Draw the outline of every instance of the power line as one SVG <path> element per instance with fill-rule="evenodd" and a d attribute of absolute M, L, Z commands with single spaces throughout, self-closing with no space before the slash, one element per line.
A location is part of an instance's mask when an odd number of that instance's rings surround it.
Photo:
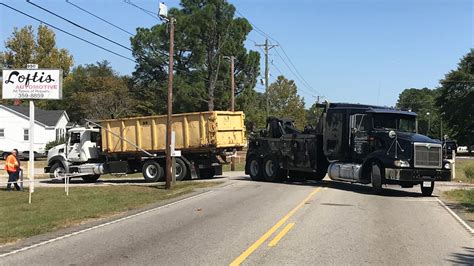
<path fill-rule="evenodd" d="M 274 68 L 275 67 L 276 70 L 282 75 L 284 75 L 282 71 L 274 64 L 273 60 L 272 59 L 271 64 Z"/>
<path fill-rule="evenodd" d="M 87 43 L 103 50 L 128 60 L 135 62 L 135 60 L 126 56 L 119 54 L 104 47 L 91 42 L 85 39 L 73 34 L 59 28 L 42 20 L 32 16 L 19 10 L 8 5 L 3 3 L 0 3 L 2 5 L 21 14 L 46 25 L 59 31 Z"/>
<path fill-rule="evenodd" d="M 51 11 L 32 2 L 30 1 L 32 0 L 27 0 L 28 3 L 40 9 L 57 17 L 68 22 L 69 23 L 90 33 L 95 35 L 110 42 L 119 46 L 123 48 L 133 52 L 133 50 L 128 47 L 125 46 L 102 35 L 97 33 L 78 24 L 66 18 Z"/>
<path fill-rule="evenodd" d="M 132 36 L 136 36 L 134 34 L 112 23 L 102 18 L 101 18 L 94 14 L 88 11 L 73 3 L 69 0 L 66 0 L 66 2 L 87 13 L 103 21 L 108 24 L 109 24 L 125 32 Z M 161 51 L 158 50 L 157 52 L 162 55 L 164 56 L 168 56 L 169 55 L 165 52 Z M 133 51 L 133 50 L 127 48 L 128 50 Z"/>
<path fill-rule="evenodd" d="M 66 0 L 67 3 L 88 14 L 110 25 L 132 36 L 134 36 L 134 34 L 124 29 L 123 28 L 116 25 L 100 17 L 81 7 L 76 4 L 72 3 L 70 0 Z"/>
<path fill-rule="evenodd" d="M 250 23 L 257 33 L 258 33 L 264 37 L 269 39 L 273 41 L 278 44 L 280 43 L 275 39 L 273 38 L 262 30 L 256 25 L 254 24 L 246 17 L 240 12 L 236 9 L 235 8 L 235 12 L 241 16 L 242 17 L 246 19 Z"/>
<path fill-rule="evenodd" d="M 140 10 L 150 16 L 157 20 L 160 20 L 155 14 L 154 12 L 148 10 L 137 5 L 132 2 L 130 1 L 132 0 L 124 0 L 124 2 Z"/>
<path fill-rule="evenodd" d="M 301 80 L 297 74 L 296 76 L 296 73 L 294 71 L 286 61 L 281 55 L 278 51 L 279 50 L 275 50 L 276 53 L 287 67 L 290 71 L 298 80 L 302 82 L 303 85 L 305 85 Z M 307 92 L 311 94 L 313 93 L 309 91 L 305 91 Z"/>
<path fill-rule="evenodd" d="M 291 59 L 287 54 L 285 50 L 281 45 L 280 48 L 285 56 L 293 67 L 296 72 L 300 78 L 305 82 L 303 83 L 307 85 L 306 86 L 313 90 L 317 93 L 319 94 L 321 93 L 316 90 L 310 85 L 309 84 L 300 73 L 294 64 Z"/>
<path fill-rule="evenodd" d="M 306 87 L 310 90 L 312 90 L 321 95 L 321 93 L 312 87 L 304 78 L 300 73 L 291 59 L 286 52 L 282 44 L 274 38 L 261 29 L 256 25 L 253 23 L 246 17 L 240 12 L 236 9 L 236 13 L 245 18 L 250 23 L 257 33 L 258 33 L 264 37 L 269 39 L 275 42 L 282 51 L 284 55 L 288 60 L 290 64 L 290 65 L 287 64 L 285 59 L 277 52 L 279 56 L 284 62 L 296 78 L 300 80 L 303 84 Z M 292 69 L 293 67 L 294 71 Z"/>

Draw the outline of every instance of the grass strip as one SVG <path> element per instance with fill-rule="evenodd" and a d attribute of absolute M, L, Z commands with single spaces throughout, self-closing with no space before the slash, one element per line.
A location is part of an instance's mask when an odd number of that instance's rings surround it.
<path fill-rule="evenodd" d="M 90 187 L 70 187 L 70 193 L 68 197 L 64 194 L 64 188 L 35 188 L 32 204 L 28 204 L 28 192 L 12 192 L 0 191 L 0 236 L 0 245 L 21 239 L 82 223 L 89 220 L 107 217 L 133 209 L 137 209 L 146 205 L 170 199 L 193 192 L 195 189 L 215 186 L 223 182 L 206 182 L 187 181 L 177 183 L 173 190 L 165 190 L 163 186 L 112 186 Z"/>
<path fill-rule="evenodd" d="M 443 196 L 449 201 L 447 202 L 455 202 L 459 204 L 463 209 L 463 210 L 467 212 L 469 219 L 474 219 L 474 189 L 456 189 L 458 190 L 453 190 L 445 192 Z"/>

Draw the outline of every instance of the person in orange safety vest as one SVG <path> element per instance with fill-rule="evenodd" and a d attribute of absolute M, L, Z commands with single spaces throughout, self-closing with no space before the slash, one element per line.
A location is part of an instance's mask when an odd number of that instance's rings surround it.
<path fill-rule="evenodd" d="M 16 189 L 20 191 L 21 189 L 19 185 L 17 183 L 18 177 L 19 179 L 20 165 L 19 161 L 17 158 L 18 151 L 17 149 L 13 149 L 12 153 L 7 157 L 5 164 L 5 169 L 9 175 L 7 187 L 7 191 L 11 191 L 11 185 L 13 184 Z"/>

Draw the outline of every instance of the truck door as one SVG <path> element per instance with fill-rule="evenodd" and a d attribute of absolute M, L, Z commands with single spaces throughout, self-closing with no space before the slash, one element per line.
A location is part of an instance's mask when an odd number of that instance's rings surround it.
<path fill-rule="evenodd" d="M 365 114 L 355 114 L 350 116 L 350 132 L 349 130 L 350 138 L 349 136 L 350 141 L 351 157 L 354 159 L 363 159 L 367 154 L 369 150 L 368 134 L 369 124 L 369 117 Z"/>
<path fill-rule="evenodd" d="M 323 145 L 325 154 L 329 160 L 339 160 L 343 159 L 344 155 L 342 143 L 347 137 L 345 137 L 344 132 L 344 124 L 345 124 L 347 129 L 347 123 L 344 123 L 346 115 L 344 110 L 328 110 L 325 123 L 324 130 L 324 140 Z"/>
<path fill-rule="evenodd" d="M 67 156 L 68 161 L 75 162 L 81 162 L 81 132 L 70 132 L 69 141 L 68 140 L 67 151 L 68 151 Z"/>

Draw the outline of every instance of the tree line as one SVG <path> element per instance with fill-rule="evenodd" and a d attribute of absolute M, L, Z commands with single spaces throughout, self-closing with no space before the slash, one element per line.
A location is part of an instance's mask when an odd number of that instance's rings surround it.
<path fill-rule="evenodd" d="M 38 64 L 42 68 L 62 68 L 64 77 L 63 88 L 63 99 L 59 101 L 39 101 L 37 105 L 45 109 L 65 109 L 73 122 L 80 122 L 86 119 L 102 119 L 164 114 L 166 110 L 169 41 L 167 24 L 159 24 L 149 28 L 138 28 L 135 35 L 129 39 L 136 63 L 135 69 L 131 75 L 120 75 L 105 61 L 73 67 L 74 63 L 73 57 L 67 49 L 61 49 L 56 46 L 55 33 L 45 25 L 40 25 L 36 32 L 31 25 L 20 29 L 15 28 L 5 44 L 6 49 L 0 53 L 0 64 L 2 68 L 23 68 L 30 63 Z M 266 95 L 255 90 L 260 71 L 260 53 L 246 49 L 244 43 L 252 28 L 251 24 L 244 18 L 234 18 L 235 6 L 223 0 L 201 1 L 182 0 L 179 8 L 173 8 L 168 12 L 176 19 L 173 106 L 173 113 L 220 110 L 229 110 L 231 97 L 230 82 L 230 63 L 226 56 L 235 56 L 234 74 L 235 78 L 236 109 L 246 112 L 246 124 L 263 128 L 266 118 Z M 296 83 L 281 76 L 270 87 L 268 94 L 272 106 L 271 113 L 296 119 L 301 127 L 306 123 L 304 99 L 297 95 Z M 283 103 L 288 104 L 292 107 L 283 107 Z M 285 89 L 292 89 L 290 94 Z M 12 103 L 4 100 L 3 103 Z"/>
<path fill-rule="evenodd" d="M 460 145 L 474 145 L 474 51 L 472 48 L 466 55 L 461 58 L 456 69 L 449 71 L 440 82 L 440 87 L 433 89 L 424 88 L 420 89 L 412 88 L 404 90 L 399 96 L 397 107 L 413 111 L 418 114 L 418 128 L 419 132 L 437 139 L 443 139 L 445 134 L 451 139 L 456 139 Z"/>
<path fill-rule="evenodd" d="M 236 59 L 234 73 L 235 79 L 236 109 L 245 111 L 247 127 L 260 128 L 265 127 L 267 99 L 269 103 L 268 115 L 295 119 L 298 128 L 302 129 L 306 124 L 315 125 L 321 112 L 314 103 L 309 109 L 305 109 L 305 99 L 297 94 L 297 84 L 281 75 L 271 84 L 266 94 L 255 89 L 260 72 L 260 54 L 243 46 L 247 36 L 252 30 L 252 25 L 244 18 L 234 18 L 235 6 L 223 0 L 200 1 L 182 0 L 179 8 L 173 8 L 168 12 L 176 19 L 173 108 L 174 113 L 230 109 L 230 63 L 226 58 L 233 55 Z M 159 24 L 149 28 L 137 28 L 136 34 L 129 40 L 136 63 L 135 69 L 131 75 L 119 75 L 106 60 L 74 67 L 74 58 L 68 50 L 56 46 L 55 33 L 45 25 L 39 25 L 36 32 L 31 25 L 20 29 L 15 28 L 5 43 L 5 50 L 0 52 L 0 68 L 23 68 L 30 63 L 36 63 L 42 68 L 63 68 L 63 99 L 59 101 L 38 101 L 37 106 L 44 109 L 61 109 L 67 111 L 71 121 L 80 123 L 87 119 L 103 119 L 166 114 L 166 96 L 167 90 L 169 34 L 166 24 Z M 437 89 L 407 89 L 400 94 L 396 107 L 413 110 L 418 113 L 420 133 L 439 138 L 446 134 L 462 143 L 474 144 L 474 133 L 473 51 L 471 50 L 459 63 L 458 68 L 447 73 Z M 0 103 L 9 104 L 13 102 L 0 99 Z"/>

